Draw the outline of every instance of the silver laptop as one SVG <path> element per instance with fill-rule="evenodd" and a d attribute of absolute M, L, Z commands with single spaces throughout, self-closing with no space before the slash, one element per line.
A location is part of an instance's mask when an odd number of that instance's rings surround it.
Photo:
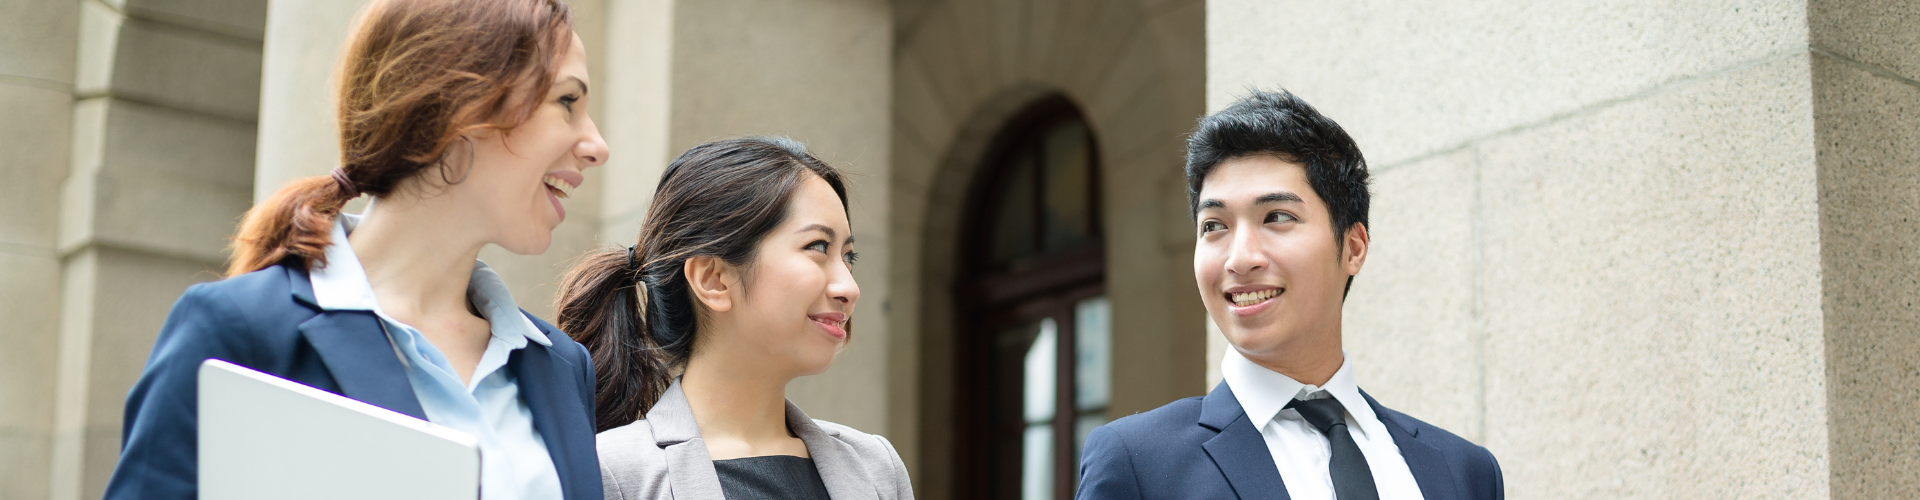
<path fill-rule="evenodd" d="M 199 498 L 207 500 L 273 499 L 472 500 L 479 497 L 480 452 L 474 438 L 465 433 L 220 360 L 207 360 L 198 371 L 199 451 Z"/>

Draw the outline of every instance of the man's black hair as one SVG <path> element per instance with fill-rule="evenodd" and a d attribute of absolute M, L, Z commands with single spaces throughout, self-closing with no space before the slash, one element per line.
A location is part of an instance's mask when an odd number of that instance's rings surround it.
<path fill-rule="evenodd" d="M 1339 125 L 1290 92 L 1255 90 L 1224 110 L 1202 118 L 1189 138 L 1185 173 L 1188 185 L 1191 215 L 1197 220 L 1200 193 L 1206 178 L 1218 165 L 1232 159 L 1258 155 L 1269 155 L 1304 166 L 1309 185 L 1328 208 L 1336 244 L 1343 247 L 1346 231 L 1356 224 L 1367 227 L 1370 197 L 1366 162 L 1354 141 Z"/>

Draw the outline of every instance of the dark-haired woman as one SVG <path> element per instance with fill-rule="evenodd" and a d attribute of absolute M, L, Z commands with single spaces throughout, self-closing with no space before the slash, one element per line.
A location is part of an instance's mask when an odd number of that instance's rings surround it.
<path fill-rule="evenodd" d="M 588 82 L 583 46 L 571 30 L 569 7 L 554 0 L 376 0 L 361 13 L 344 54 L 338 92 L 343 165 L 331 175 L 297 180 L 248 212 L 236 237 L 227 280 L 189 287 L 164 324 L 145 370 L 127 398 L 122 456 L 107 487 L 108 499 L 188 499 L 197 497 L 196 370 L 205 359 L 222 359 L 473 434 L 482 452 L 481 499 L 598 499 L 602 491 L 591 429 L 593 374 L 586 350 L 558 330 L 520 311 L 498 275 L 475 257 L 489 243 L 519 254 L 542 253 L 565 214 L 561 201 L 583 181 L 582 170 L 605 162 L 608 151 L 584 107 Z M 364 193 L 374 200 L 362 216 L 339 214 L 343 204 Z"/>
<path fill-rule="evenodd" d="M 558 310 L 560 324 L 590 349 L 597 368 L 599 449 L 606 495 L 609 499 L 912 499 L 905 466 L 887 439 L 811 418 L 784 397 L 785 386 L 797 377 L 823 372 L 849 340 L 848 321 L 860 296 L 850 270 L 855 260 L 843 177 L 792 140 L 747 137 L 698 145 L 672 162 L 663 175 L 635 246 L 588 255 L 564 279 Z"/>

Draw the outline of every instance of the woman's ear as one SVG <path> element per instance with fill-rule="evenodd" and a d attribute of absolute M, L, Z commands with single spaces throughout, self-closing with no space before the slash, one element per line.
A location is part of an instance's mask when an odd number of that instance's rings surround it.
<path fill-rule="evenodd" d="M 730 292 L 733 285 L 738 282 L 736 271 L 733 266 L 716 257 L 708 256 L 695 256 L 687 260 L 683 268 L 690 290 L 696 299 L 709 311 L 722 312 L 730 310 L 733 304 L 733 298 Z"/>

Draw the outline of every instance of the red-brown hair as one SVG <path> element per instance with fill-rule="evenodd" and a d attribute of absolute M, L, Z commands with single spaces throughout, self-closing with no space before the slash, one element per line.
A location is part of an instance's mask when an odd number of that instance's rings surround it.
<path fill-rule="evenodd" d="M 552 84 L 555 61 L 571 46 L 571 9 L 557 0 L 375 0 L 361 12 L 341 58 L 337 76 L 342 176 L 319 176 L 295 180 L 247 212 L 233 241 L 229 277 L 284 263 L 322 267 L 334 219 L 346 202 L 362 193 L 380 197 L 389 194 L 405 179 L 418 175 L 436 163 L 463 134 L 489 128 L 506 133 L 526 119 Z"/>

